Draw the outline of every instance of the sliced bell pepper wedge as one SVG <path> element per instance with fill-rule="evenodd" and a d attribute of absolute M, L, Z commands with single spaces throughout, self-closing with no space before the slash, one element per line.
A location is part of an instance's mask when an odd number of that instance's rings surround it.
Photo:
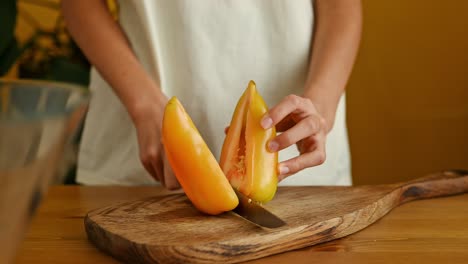
<path fill-rule="evenodd" d="M 266 130 L 261 127 L 260 123 L 261 119 L 268 109 L 264 101 L 256 89 L 255 83 L 251 80 L 249 85 L 239 100 L 232 118 L 229 129 L 225 138 L 221 154 L 220 163 L 222 169 L 233 187 L 253 200 L 262 203 L 270 201 L 274 196 L 277 190 L 278 178 L 277 166 L 278 162 L 278 156 L 277 152 L 269 152 L 267 148 L 267 142 L 277 135 L 274 127 Z"/>
<path fill-rule="evenodd" d="M 163 119 L 162 136 L 162 140 L 166 155 L 175 175 L 182 187 L 184 191 L 195 207 L 202 212 L 213 215 L 234 209 L 239 203 L 238 199 L 233 189 L 226 178 L 217 161 L 205 143 L 190 117 L 186 112 L 182 105 L 176 97 L 172 97 L 166 105 Z"/>

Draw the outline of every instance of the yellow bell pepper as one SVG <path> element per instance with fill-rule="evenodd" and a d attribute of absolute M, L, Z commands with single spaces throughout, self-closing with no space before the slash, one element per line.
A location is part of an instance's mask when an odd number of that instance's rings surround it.
<path fill-rule="evenodd" d="M 267 130 L 263 129 L 260 124 L 261 119 L 268 109 L 263 99 L 256 90 L 256 86 L 254 82 L 250 81 L 249 85 L 238 102 L 223 145 L 220 162 L 221 167 L 233 187 L 253 200 L 259 202 L 269 202 L 274 196 L 277 189 L 278 177 L 277 173 L 278 156 L 277 152 L 272 153 L 267 150 L 267 142 L 277 135 L 274 127 Z"/>
<path fill-rule="evenodd" d="M 208 214 L 214 215 L 234 209 L 238 204 L 238 199 L 235 193 L 224 174 L 215 158 L 205 143 L 191 119 L 177 98 L 173 96 L 166 105 L 163 121 L 162 134 L 162 140 L 166 155 L 175 175 L 186 194 L 196 208 L 201 211 Z"/>

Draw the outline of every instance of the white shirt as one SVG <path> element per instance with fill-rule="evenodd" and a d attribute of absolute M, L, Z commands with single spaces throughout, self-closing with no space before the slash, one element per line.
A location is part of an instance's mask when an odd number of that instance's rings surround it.
<path fill-rule="evenodd" d="M 225 135 L 223 130 L 230 122 L 236 103 L 250 80 L 254 80 L 260 93 L 270 107 L 276 104 L 287 94 L 302 94 L 308 70 L 313 28 L 313 8 L 310 0 L 254 0 L 205 0 L 201 1 L 179 0 L 121 0 L 120 5 L 120 23 L 129 40 L 136 55 L 148 73 L 157 80 L 159 75 L 161 89 L 168 97 L 177 96 L 184 106 L 218 161 Z M 127 111 L 109 86 L 96 70 L 92 68 L 90 88 L 93 94 L 85 124 L 78 163 L 77 181 L 82 184 L 99 185 L 137 185 L 158 184 L 144 169 L 139 159 L 136 132 Z M 351 185 L 350 162 L 345 116 L 345 99 L 343 95 L 338 106 L 334 127 L 327 137 L 326 149 L 327 158 L 324 164 L 304 170 L 282 181 L 280 185 Z M 285 160 L 298 155 L 296 145 L 279 152 L 280 160 Z"/>

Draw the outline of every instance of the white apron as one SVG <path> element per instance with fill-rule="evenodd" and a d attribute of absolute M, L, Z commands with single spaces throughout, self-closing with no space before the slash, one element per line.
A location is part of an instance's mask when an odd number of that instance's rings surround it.
<path fill-rule="evenodd" d="M 128 38 L 136 55 L 149 73 L 156 79 L 160 75 L 160 86 L 168 97 L 177 96 L 187 110 L 215 157 L 219 159 L 224 137 L 224 129 L 230 122 L 236 103 L 250 80 L 254 80 L 260 93 L 270 107 L 289 94 L 302 94 L 308 68 L 313 25 L 313 11 L 311 0 L 263 0 L 259 1 L 235 0 L 230 1 L 210 0 L 197 1 L 183 0 L 121 0 L 120 5 L 120 23 Z M 109 86 L 93 68 L 90 87 L 93 94 L 85 124 L 78 162 L 77 181 L 82 184 L 95 185 L 148 185 L 157 183 L 144 169 L 140 162 L 135 128 L 126 110 Z M 343 95 L 338 107 L 334 128 L 328 135 L 326 144 L 327 160 L 322 165 L 307 169 L 282 181 L 280 185 L 351 185 L 350 163 L 345 116 L 345 99 Z M 295 145 L 280 152 L 280 160 L 285 160 L 298 155 Z"/>

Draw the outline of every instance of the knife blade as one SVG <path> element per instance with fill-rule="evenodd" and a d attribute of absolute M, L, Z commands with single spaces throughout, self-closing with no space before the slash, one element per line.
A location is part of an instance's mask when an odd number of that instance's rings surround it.
<path fill-rule="evenodd" d="M 239 205 L 235 208 L 232 211 L 244 219 L 252 223 L 262 227 L 271 228 L 277 228 L 282 226 L 286 224 L 285 222 L 259 204 L 253 201 L 249 198 L 238 191 L 236 189 L 235 192 L 239 199 Z"/>

